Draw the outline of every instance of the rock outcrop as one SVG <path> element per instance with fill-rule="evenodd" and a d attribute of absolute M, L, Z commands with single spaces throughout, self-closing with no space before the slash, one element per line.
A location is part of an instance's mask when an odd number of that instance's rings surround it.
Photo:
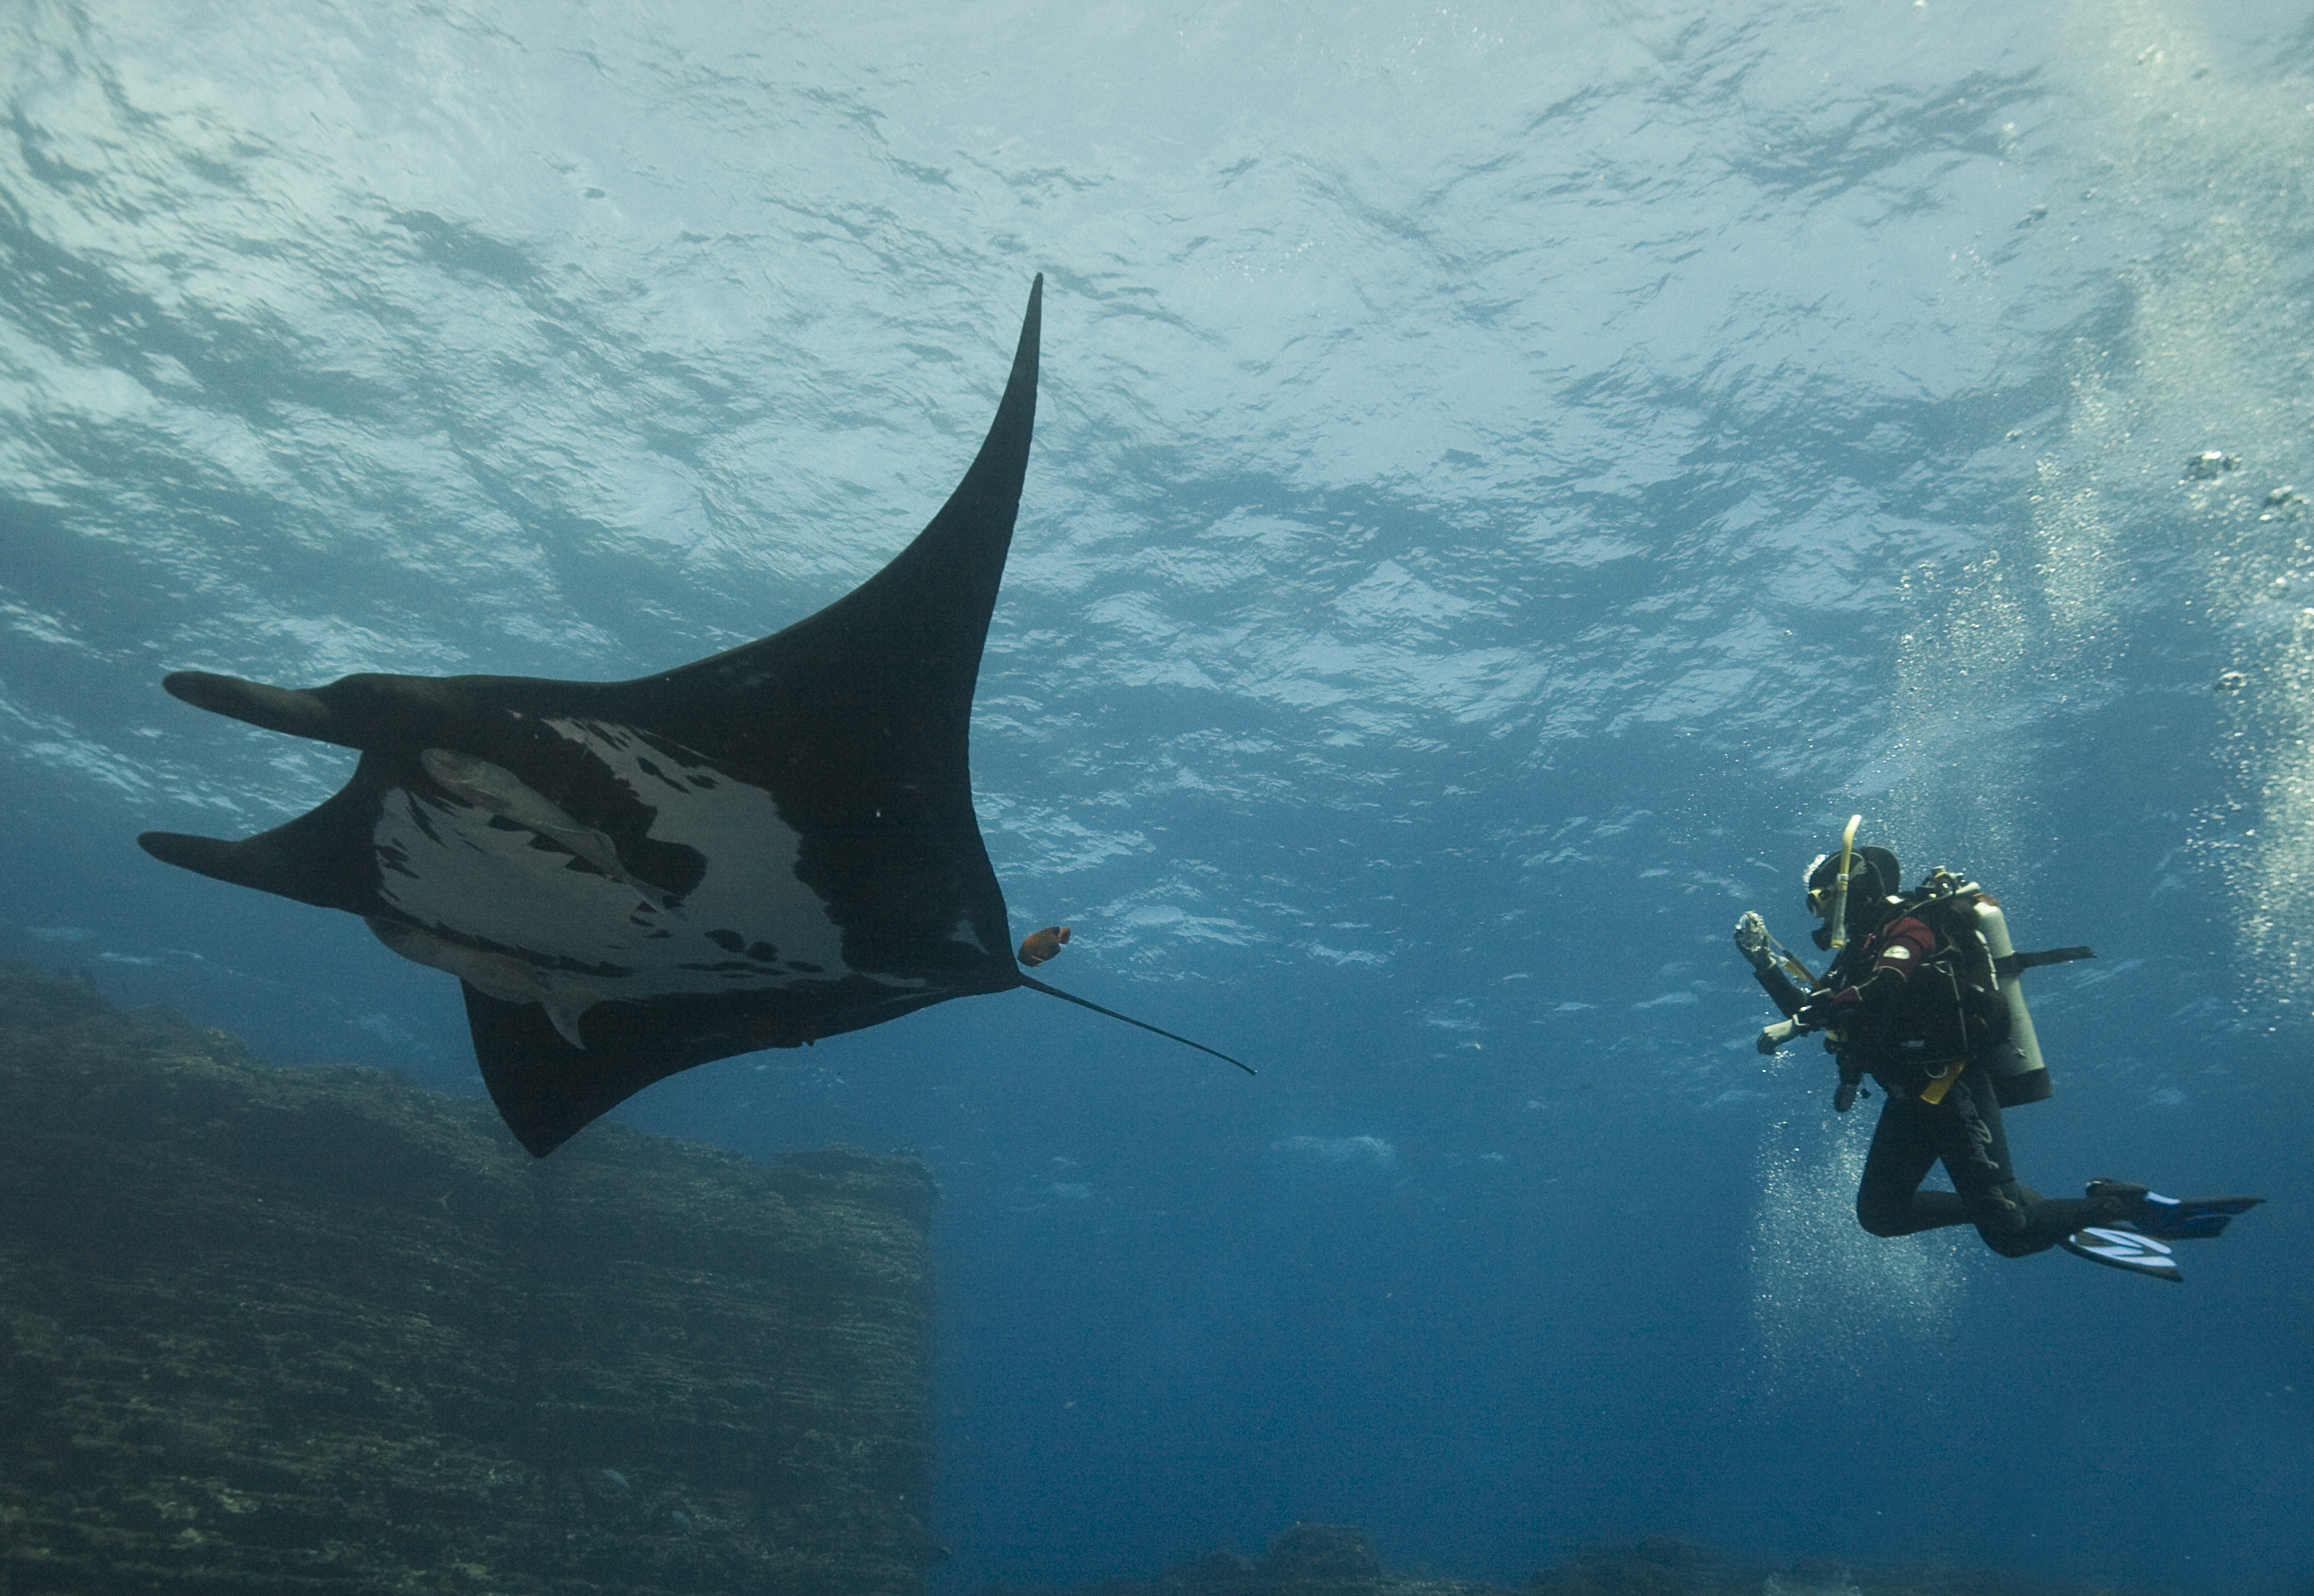
<path fill-rule="evenodd" d="M 371 1071 L 272 1068 L 164 1011 L 115 1012 L 89 983 L 0 966 L 0 1591 L 30 1592 L 751 1592 L 914 1596 L 941 1552 L 923 1526 L 933 1479 L 929 1173 L 915 1160 L 830 1150 L 769 1166 L 603 1124 L 543 1163 L 519 1151 L 483 1103 L 428 1093 Z"/>
<path fill-rule="evenodd" d="M 1287 1529 L 1259 1558 L 1222 1550 L 1163 1573 L 1145 1583 L 1120 1581 L 1086 1589 L 1077 1596 L 1513 1596 L 1506 1588 L 1426 1575 L 1394 1574 L 1384 1570 L 1364 1532 L 1356 1528 L 1304 1521 Z M 988 1587 L 977 1596 L 1029 1596 L 1002 1587 Z"/>
<path fill-rule="evenodd" d="M 1652 1540 L 1636 1546 L 1585 1549 L 1566 1563 L 1531 1575 L 1515 1596 L 2127 1596 L 2111 1586 L 2061 1586 L 2013 1580 L 1996 1574 L 1944 1569 L 1850 1569 L 1839 1564 L 1810 1560 L 1774 1573 L 1676 1540 Z M 1088 1589 L 1078 1596 L 1514 1596 L 1513 1588 L 1385 1570 L 1362 1532 L 1355 1528 L 1303 1522 L 1287 1530 L 1259 1558 L 1222 1551 L 1161 1574 L 1145 1584 L 1122 1581 Z M 991 1588 L 979 1596 L 1023 1596 Z"/>

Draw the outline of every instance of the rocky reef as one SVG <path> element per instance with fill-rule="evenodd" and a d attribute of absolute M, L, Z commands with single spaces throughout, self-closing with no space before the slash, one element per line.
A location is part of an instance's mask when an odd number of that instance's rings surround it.
<path fill-rule="evenodd" d="M 1221 1550 L 1163 1574 L 1146 1584 L 1115 1582 L 1079 1592 L 1077 1596 L 1512 1596 L 1506 1587 L 1385 1572 L 1363 1531 L 1350 1527 L 1303 1522 L 1291 1527 L 1259 1558 Z M 988 1589 L 978 1596 L 1017 1596 L 1012 1592 Z"/>
<path fill-rule="evenodd" d="M 1386 1572 L 1363 1533 L 1355 1528 L 1306 1523 L 1294 1525 L 1258 1558 L 1221 1551 L 1161 1574 L 1146 1583 L 1118 1582 L 1085 1589 L 1076 1596 L 2131 1596 L 2112 1587 L 2058 1586 L 2021 1582 L 1997 1574 L 1946 1569 L 1853 1569 L 1830 1563 L 1805 1562 L 1780 1572 L 1754 1567 L 1685 1543 L 1661 1539 L 1630 1547 L 1590 1549 L 1514 1587 Z M 978 1596 L 1029 1596 L 992 1587 Z"/>
<path fill-rule="evenodd" d="M 602 1124 L 543 1163 L 518 1151 L 484 1103 L 428 1093 L 373 1071 L 273 1068 L 165 1011 L 116 1012 L 87 982 L 0 966 L 0 1592 L 351 1592 L 916 1593 L 941 1552 L 923 1525 L 932 1483 L 931 1177 L 919 1162 L 832 1150 L 768 1165 Z"/>

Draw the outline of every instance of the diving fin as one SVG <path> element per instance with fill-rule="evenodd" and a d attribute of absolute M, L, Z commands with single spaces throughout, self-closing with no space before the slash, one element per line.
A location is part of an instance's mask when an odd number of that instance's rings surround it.
<path fill-rule="evenodd" d="M 2087 1227 L 2061 1239 L 2059 1245 L 2075 1255 L 2114 1268 L 2178 1283 L 2185 1279 L 2166 1244 L 2124 1225 Z"/>
<path fill-rule="evenodd" d="M 2133 1227 L 2146 1235 L 2165 1241 L 2215 1238 L 2224 1230 L 2231 1219 L 2263 1203 L 2263 1197 L 2219 1197 L 2180 1200 L 2149 1192 L 2140 1200 L 2139 1212 L 2129 1219 Z"/>
<path fill-rule="evenodd" d="M 2232 1218 L 2262 1204 L 2263 1197 L 2212 1197 L 2181 1200 L 2159 1194 L 2143 1186 L 2102 1177 L 2088 1183 L 2086 1195 L 2089 1201 L 2103 1207 L 2108 1217 L 2101 1222 L 2120 1224 L 2164 1241 L 2212 1238 L 2221 1233 Z"/>

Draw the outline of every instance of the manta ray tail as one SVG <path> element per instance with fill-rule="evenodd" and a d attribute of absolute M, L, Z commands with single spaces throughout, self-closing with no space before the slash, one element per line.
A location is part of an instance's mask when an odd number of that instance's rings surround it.
<path fill-rule="evenodd" d="M 1232 1064 L 1250 1075 L 1259 1073 L 1252 1067 L 1228 1054 L 1162 1028 L 1060 990 L 1028 975 L 1020 974 L 1017 977 L 1021 985 L 1167 1038 Z"/>

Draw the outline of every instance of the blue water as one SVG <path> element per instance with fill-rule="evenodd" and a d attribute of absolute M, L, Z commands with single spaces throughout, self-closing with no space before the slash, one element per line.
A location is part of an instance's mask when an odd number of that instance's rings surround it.
<path fill-rule="evenodd" d="M 0 33 L 0 956 L 93 969 L 123 1001 L 164 1001 L 285 1062 L 359 1060 L 477 1091 L 455 989 L 338 917 L 164 869 L 132 846 L 142 828 L 245 835 L 333 791 L 351 756 L 196 714 L 157 690 L 172 667 L 310 685 L 357 670 L 623 678 L 776 630 L 878 569 L 945 496 L 989 419 L 1031 274 L 1048 277 L 1038 441 L 974 724 L 977 805 L 1016 928 L 1076 928 L 1055 979 L 1255 1061 L 1259 1079 L 1024 993 L 959 1002 L 814 1049 L 714 1064 L 649 1090 L 619 1117 L 760 1154 L 830 1141 L 920 1150 L 941 1181 L 941 1590 L 1129 1575 L 1313 1518 L 1367 1525 L 1386 1561 L 1511 1580 L 1586 1541 L 1676 1533 L 1761 1558 L 1939 1559 L 2203 1592 L 2301 1592 L 2314 1572 L 2314 515 L 2280 490 L 2314 481 L 2314 21 L 2303 2 L 1706 5 L 596 4 L 12 0 Z M 2092 942 L 2101 957 L 2030 977 L 2059 1096 L 2010 1118 L 2022 1177 L 2053 1194 L 2099 1174 L 2272 1199 L 2166 1286 L 2053 1255 L 2004 1263 L 1966 1233 L 1875 1242 L 1849 1210 L 1869 1113 L 1833 1116 L 1821 1054 L 1752 1052 L 1765 1010 L 1727 938 L 1744 907 L 1798 939 L 1797 872 L 1851 810 L 1915 872 L 1947 862 L 1997 889 L 2025 946 Z"/>

